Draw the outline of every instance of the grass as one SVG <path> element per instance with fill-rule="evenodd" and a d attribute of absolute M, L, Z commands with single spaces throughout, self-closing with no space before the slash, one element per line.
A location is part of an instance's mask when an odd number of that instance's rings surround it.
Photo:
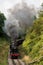
<path fill-rule="evenodd" d="M 8 64 L 7 60 L 8 52 L 8 48 L 9 48 L 7 40 L 4 38 L 0 38 L 0 65 L 8 65 L 7 62 Z"/>

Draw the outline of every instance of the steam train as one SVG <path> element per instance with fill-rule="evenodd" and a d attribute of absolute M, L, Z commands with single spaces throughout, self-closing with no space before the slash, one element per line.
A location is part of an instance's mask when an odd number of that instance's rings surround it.
<path fill-rule="evenodd" d="M 19 56 L 18 48 L 16 47 L 12 49 L 10 49 L 10 53 L 11 59 L 17 59 Z"/>
<path fill-rule="evenodd" d="M 21 45 L 24 40 L 25 39 L 20 39 L 15 42 L 13 40 L 12 43 L 10 45 L 10 55 L 11 59 L 18 59 L 18 58 L 20 55 L 18 50 L 18 46 Z"/>

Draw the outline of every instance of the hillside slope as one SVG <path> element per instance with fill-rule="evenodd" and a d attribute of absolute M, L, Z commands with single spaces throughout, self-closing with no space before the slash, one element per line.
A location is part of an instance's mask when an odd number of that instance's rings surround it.
<path fill-rule="evenodd" d="M 30 61 L 37 60 L 42 57 L 43 57 L 43 17 L 39 17 L 39 18 L 35 20 L 33 25 L 30 29 L 30 30 L 27 34 L 25 40 L 21 46 L 22 51 L 21 49 L 21 51 L 25 53 L 23 54 L 25 54 L 31 58 L 32 60 Z M 40 59 L 41 61 L 40 60 L 38 64 L 37 62 L 33 64 L 29 64 L 31 65 L 43 65 L 43 59 Z"/>
<path fill-rule="evenodd" d="M 8 51 L 8 47 L 9 49 L 8 42 L 5 38 L 0 38 L 0 65 L 7 65 L 8 61 L 7 60 L 8 55 L 7 57 Z"/>

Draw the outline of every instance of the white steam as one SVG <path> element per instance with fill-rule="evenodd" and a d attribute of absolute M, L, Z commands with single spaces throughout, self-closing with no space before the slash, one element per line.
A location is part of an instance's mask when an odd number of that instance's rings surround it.
<path fill-rule="evenodd" d="M 32 9 L 30 5 L 30 7 L 25 3 L 20 3 L 22 4 L 18 4 L 11 9 L 9 9 L 9 13 L 10 13 L 8 20 L 5 21 L 5 27 L 7 31 L 7 32 L 10 36 L 15 37 L 16 35 L 16 38 L 21 30 L 21 33 L 25 31 L 30 25 L 32 25 L 35 14 L 35 10 L 33 8 Z"/>

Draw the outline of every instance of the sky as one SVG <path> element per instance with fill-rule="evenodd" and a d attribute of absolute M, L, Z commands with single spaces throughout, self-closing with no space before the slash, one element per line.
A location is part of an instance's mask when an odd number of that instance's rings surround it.
<path fill-rule="evenodd" d="M 22 0 L 0 0 L 0 11 L 4 13 L 7 18 L 8 10 L 8 9 L 13 7 L 15 4 L 22 2 Z M 26 1 L 28 5 L 32 4 L 33 5 L 37 8 L 40 7 L 41 3 L 43 3 L 43 0 L 23 0 Z"/>

